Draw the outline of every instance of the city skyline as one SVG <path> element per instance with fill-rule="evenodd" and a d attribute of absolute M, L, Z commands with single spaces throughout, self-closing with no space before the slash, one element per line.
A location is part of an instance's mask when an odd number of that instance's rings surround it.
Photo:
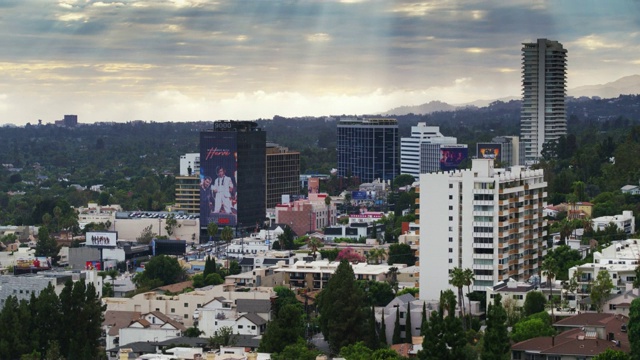
<path fill-rule="evenodd" d="M 26 0 L 0 2 L 0 44 L 5 51 L 0 58 L 0 124 L 50 123 L 66 114 L 77 114 L 80 122 L 145 120 L 149 121 L 244 120 L 282 116 L 317 116 L 335 114 L 374 114 L 405 105 L 417 105 L 438 99 L 453 104 L 521 96 L 521 44 L 544 38 L 560 41 L 568 51 L 567 88 L 604 83 L 639 72 L 638 3 L 626 1 L 603 2 L 551 2 L 513 1 L 505 4 L 470 1 L 368 1 L 364 0 L 240 2 L 228 1 L 87 1 L 73 0 L 53 2 Z"/>

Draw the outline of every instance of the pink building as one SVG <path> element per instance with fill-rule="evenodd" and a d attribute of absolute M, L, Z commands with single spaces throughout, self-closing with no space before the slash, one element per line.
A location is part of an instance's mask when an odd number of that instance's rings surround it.
<path fill-rule="evenodd" d="M 323 228 L 327 226 L 335 225 L 336 221 L 336 206 L 332 203 L 328 205 L 324 201 L 328 196 L 325 192 L 318 194 L 310 194 L 308 199 L 297 200 L 289 203 L 276 205 L 275 211 L 276 223 L 289 225 L 295 233 L 300 236 Z"/>

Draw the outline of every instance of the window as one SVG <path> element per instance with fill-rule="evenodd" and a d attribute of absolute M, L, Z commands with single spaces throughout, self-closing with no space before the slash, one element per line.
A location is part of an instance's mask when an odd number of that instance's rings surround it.
<path fill-rule="evenodd" d="M 453 210 L 453 206 L 449 206 L 449 210 Z"/>
<path fill-rule="evenodd" d="M 239 329 L 243 329 L 243 325 L 238 325 L 237 328 Z"/>
<path fill-rule="evenodd" d="M 449 200 L 452 200 L 453 199 L 453 195 L 449 195 Z"/>
<path fill-rule="evenodd" d="M 401 319 L 404 318 L 405 313 L 404 312 L 400 312 L 400 317 Z"/>
<path fill-rule="evenodd" d="M 453 184 L 449 184 L 449 188 L 452 189 L 453 188 Z"/>
<path fill-rule="evenodd" d="M 170 312 L 171 310 L 171 313 L 175 313 L 175 308 L 171 308 Z"/>
<path fill-rule="evenodd" d="M 451 216 L 449 216 L 449 221 L 453 221 L 453 217 Z"/>
<path fill-rule="evenodd" d="M 453 263 L 453 259 L 450 258 L 449 261 L 450 264 Z"/>
<path fill-rule="evenodd" d="M 448 249 L 450 254 L 451 253 L 453 252 L 453 249 L 451 248 Z"/>
<path fill-rule="evenodd" d="M 251 326 L 252 331 L 253 330 L 256 330 L 256 326 L 254 325 L 255 326 Z"/>
<path fill-rule="evenodd" d="M 188 319 L 188 314 L 184 314 L 184 319 Z"/>
<path fill-rule="evenodd" d="M 186 308 L 188 307 L 188 303 L 185 302 L 184 305 L 185 309 Z"/>
<path fill-rule="evenodd" d="M 449 242 L 453 242 L 453 238 L 451 237 L 449 237 Z"/>
<path fill-rule="evenodd" d="M 616 304 L 609 304 L 609 310 L 616 310 Z"/>

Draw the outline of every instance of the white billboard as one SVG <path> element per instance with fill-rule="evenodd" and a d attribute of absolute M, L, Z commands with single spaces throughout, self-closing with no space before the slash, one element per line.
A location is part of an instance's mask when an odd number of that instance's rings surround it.
<path fill-rule="evenodd" d="M 95 247 L 116 247 L 117 241 L 117 232 L 86 232 L 86 246 Z"/>

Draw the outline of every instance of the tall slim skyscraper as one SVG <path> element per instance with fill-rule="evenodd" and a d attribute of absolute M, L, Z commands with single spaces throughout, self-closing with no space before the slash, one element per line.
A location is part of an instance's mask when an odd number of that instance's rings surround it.
<path fill-rule="evenodd" d="M 524 145 L 524 161 L 527 166 L 538 162 L 545 143 L 556 140 L 567 133 L 565 104 L 566 84 L 566 57 L 567 51 L 560 42 L 544 39 L 538 39 L 536 43 L 523 43 L 522 83 L 523 89 L 523 101 L 521 115 L 521 140 Z"/>
<path fill-rule="evenodd" d="M 399 175 L 400 165 L 400 146 L 397 120 L 386 118 L 373 118 L 357 119 L 341 119 L 337 126 L 337 141 L 338 175 L 343 176 L 358 176 L 362 182 L 370 182 L 376 179 L 387 180 L 392 180 Z"/>

